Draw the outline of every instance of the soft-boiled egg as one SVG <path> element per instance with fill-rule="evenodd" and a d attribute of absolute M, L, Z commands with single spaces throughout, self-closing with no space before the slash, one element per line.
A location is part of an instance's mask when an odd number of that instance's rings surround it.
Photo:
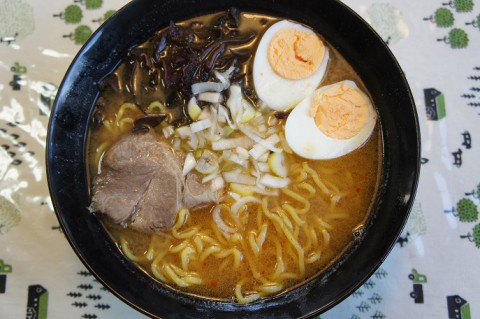
<path fill-rule="evenodd" d="M 269 27 L 262 37 L 255 54 L 253 70 L 253 77 L 255 89 L 258 96 L 266 105 L 272 109 L 282 111 L 292 108 L 309 94 L 316 89 L 323 78 L 327 67 L 329 56 L 328 49 L 314 31 L 302 25 L 283 20 Z"/>
<path fill-rule="evenodd" d="M 309 159 L 329 159 L 342 156 L 362 146 L 370 136 L 376 124 L 377 114 L 368 96 L 360 90 L 354 82 L 348 80 L 319 88 L 298 104 L 288 116 L 285 127 L 285 134 L 287 143 L 296 154 Z"/>

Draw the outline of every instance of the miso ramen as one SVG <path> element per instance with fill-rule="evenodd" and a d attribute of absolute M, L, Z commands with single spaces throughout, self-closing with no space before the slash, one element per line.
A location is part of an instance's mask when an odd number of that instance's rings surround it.
<path fill-rule="evenodd" d="M 323 37 L 308 26 L 274 17 L 232 9 L 226 11 L 172 23 L 143 43 L 132 48 L 117 69 L 100 82 L 101 91 L 92 118 L 89 135 L 88 161 L 92 191 L 90 210 L 101 215 L 107 228 L 125 256 L 159 281 L 176 289 L 201 296 L 241 303 L 250 303 L 262 298 L 273 296 L 307 280 L 332 265 L 352 244 L 355 230 L 362 227 L 368 218 L 377 189 L 381 162 L 381 133 L 375 108 L 362 81 L 349 64 Z"/>

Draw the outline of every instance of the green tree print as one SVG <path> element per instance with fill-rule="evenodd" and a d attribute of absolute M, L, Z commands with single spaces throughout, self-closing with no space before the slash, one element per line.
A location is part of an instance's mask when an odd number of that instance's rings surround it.
<path fill-rule="evenodd" d="M 466 25 L 472 25 L 474 27 L 479 29 L 480 31 L 480 14 L 478 15 L 477 15 L 475 19 L 470 22 L 467 22 Z"/>
<path fill-rule="evenodd" d="M 453 14 L 449 9 L 445 8 L 440 8 L 435 11 L 434 16 L 434 20 L 437 26 L 440 27 L 449 27 L 453 25 L 455 19 L 454 18 Z"/>
<path fill-rule="evenodd" d="M 474 222 L 478 219 L 478 215 L 479 213 L 477 208 L 474 202 L 471 200 L 467 198 L 462 198 L 464 199 L 459 200 L 456 208 L 458 216 L 460 221 L 465 222 Z"/>
<path fill-rule="evenodd" d="M 73 39 L 76 44 L 81 44 L 85 43 L 92 34 L 93 33 L 91 28 L 90 27 L 85 25 L 80 25 L 82 26 L 79 26 L 74 30 Z"/>
<path fill-rule="evenodd" d="M 429 21 L 434 22 L 437 26 L 442 28 L 451 27 L 454 23 L 455 19 L 453 14 L 450 9 L 446 8 L 438 8 L 434 13 L 434 14 L 428 17 L 424 18 L 425 21 Z"/>
<path fill-rule="evenodd" d="M 443 5 L 447 5 L 453 8 L 458 12 L 460 13 L 463 12 L 470 12 L 473 10 L 474 4 L 473 0 L 453 0 L 447 3 L 443 3 Z"/>
<path fill-rule="evenodd" d="M 78 23 L 82 21 L 83 15 L 82 9 L 77 5 L 69 5 L 65 9 L 63 17 L 66 23 Z"/>
<path fill-rule="evenodd" d="M 109 10 L 105 12 L 103 16 L 103 21 L 105 21 L 109 19 L 116 11 L 117 10 Z"/>
<path fill-rule="evenodd" d="M 450 47 L 454 49 L 461 48 L 465 48 L 468 46 L 469 40 L 468 35 L 464 30 L 457 28 L 453 28 L 448 34 L 448 35 L 443 38 L 439 39 L 437 39 L 437 41 L 441 41 L 446 43 L 450 45 Z"/>
<path fill-rule="evenodd" d="M 87 10 L 88 9 L 96 9 L 100 8 L 103 4 L 103 0 L 76 0 L 73 2 L 84 4 Z"/>

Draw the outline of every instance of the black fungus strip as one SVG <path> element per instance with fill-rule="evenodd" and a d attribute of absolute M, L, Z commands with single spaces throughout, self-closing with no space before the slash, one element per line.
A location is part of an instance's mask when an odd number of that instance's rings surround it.
<path fill-rule="evenodd" d="M 134 60 L 132 64 L 129 80 L 129 85 L 132 90 L 131 94 L 136 95 L 136 92 L 137 88 L 135 84 L 136 83 L 135 79 L 135 75 L 138 62 Z"/>
<path fill-rule="evenodd" d="M 216 43 L 214 43 L 203 50 L 200 56 L 199 57 L 200 61 L 206 61 L 213 51 L 217 50 L 222 44 L 223 43 L 218 42 Z"/>
<path fill-rule="evenodd" d="M 278 119 L 283 119 L 287 118 L 290 112 L 279 111 L 275 111 L 277 112 L 274 112 L 274 116 Z"/>
<path fill-rule="evenodd" d="M 120 90 L 120 87 L 119 80 L 116 74 L 114 73 L 100 80 L 98 84 L 100 90 L 104 90 L 108 87 L 112 88 L 117 94 Z"/>
<path fill-rule="evenodd" d="M 226 48 L 225 44 L 222 43 L 216 50 L 214 50 L 207 60 L 205 62 L 205 66 L 209 73 L 210 72 L 213 70 L 213 69 L 219 57 L 224 53 Z"/>
<path fill-rule="evenodd" d="M 241 38 L 231 38 L 221 39 L 220 42 L 226 44 L 234 45 L 245 44 L 249 42 L 255 38 L 256 34 L 257 33 L 253 32 L 251 33 L 245 37 Z"/>
<path fill-rule="evenodd" d="M 233 7 L 228 10 L 228 12 L 229 26 L 232 28 L 237 28 L 239 27 L 240 19 L 240 11 L 238 8 L 234 7 Z"/>
<path fill-rule="evenodd" d="M 159 61 L 162 53 L 163 53 L 167 46 L 167 34 L 163 34 L 161 37 L 157 47 L 155 51 L 154 57 L 154 61 L 157 62 Z"/>
<path fill-rule="evenodd" d="M 153 128 L 162 123 L 168 116 L 169 115 L 163 114 L 149 114 L 142 116 L 135 119 L 134 124 L 134 128 L 138 128 L 148 126 Z"/>
<path fill-rule="evenodd" d="M 181 46 L 186 46 L 192 43 L 193 42 L 195 37 L 192 30 L 178 25 L 171 21 L 169 26 L 168 33 L 170 40 L 176 44 L 180 45 Z"/>

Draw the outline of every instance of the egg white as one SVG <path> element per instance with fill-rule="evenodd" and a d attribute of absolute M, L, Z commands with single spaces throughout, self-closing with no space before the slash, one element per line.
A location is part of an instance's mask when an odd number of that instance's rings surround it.
<path fill-rule="evenodd" d="M 329 58 L 328 48 L 326 46 L 323 59 L 318 69 L 310 76 L 306 78 L 298 80 L 292 80 L 284 78 L 277 74 L 272 68 L 268 59 L 268 48 L 271 41 L 275 34 L 284 28 L 300 30 L 309 33 L 316 34 L 311 30 L 301 25 L 284 20 L 274 24 L 264 33 L 256 51 L 253 68 L 253 76 L 254 84 L 257 95 L 266 105 L 272 109 L 280 111 L 288 110 L 293 107 L 318 87 L 325 74 Z"/>
<path fill-rule="evenodd" d="M 312 103 L 313 93 L 309 95 L 295 107 L 288 117 L 285 126 L 285 134 L 287 143 L 294 152 L 300 156 L 309 159 L 330 159 L 339 157 L 349 153 L 355 150 L 361 146 L 367 141 L 374 129 L 376 122 L 377 115 L 368 97 L 362 93 L 368 102 L 369 110 L 369 116 L 366 124 L 358 134 L 351 138 L 346 140 L 332 138 L 324 134 L 317 126 L 313 117 L 309 114 Z M 345 84 L 358 88 L 354 82 L 350 81 L 343 81 L 327 86 L 321 87 L 317 92 L 322 92 L 334 86 Z"/>

